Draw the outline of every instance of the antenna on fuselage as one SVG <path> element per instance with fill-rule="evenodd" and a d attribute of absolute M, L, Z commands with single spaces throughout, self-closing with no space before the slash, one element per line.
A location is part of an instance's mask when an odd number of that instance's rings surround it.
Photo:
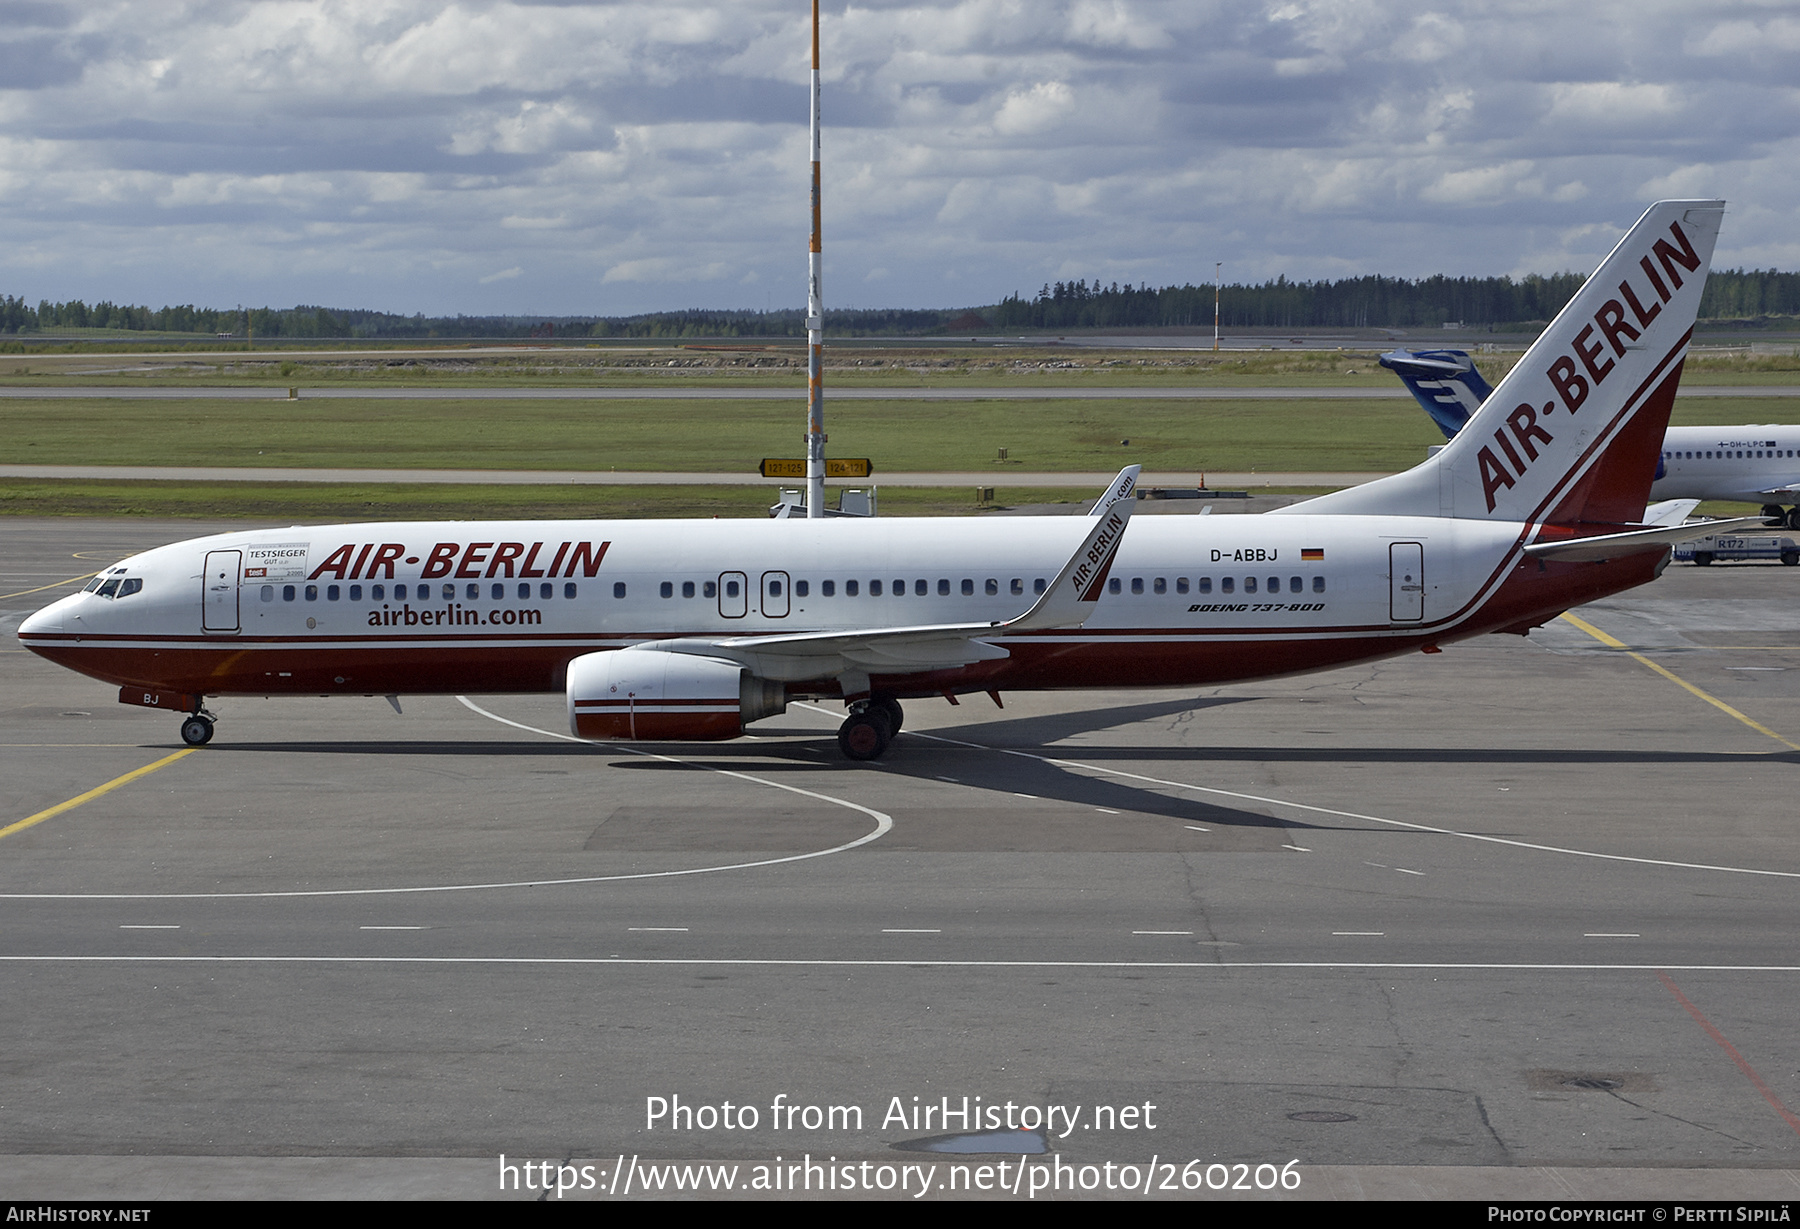
<path fill-rule="evenodd" d="M 822 332 L 823 328 L 821 210 L 819 0 L 812 0 L 811 73 L 810 77 L 811 231 L 808 265 L 807 327 L 809 352 L 808 369 L 808 408 L 806 437 L 806 514 L 808 519 L 825 517 L 824 494 L 825 472 L 822 379 Z"/>

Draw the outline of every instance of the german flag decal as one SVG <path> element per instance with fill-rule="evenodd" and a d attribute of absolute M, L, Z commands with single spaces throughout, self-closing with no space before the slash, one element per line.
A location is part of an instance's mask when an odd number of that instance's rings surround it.
<path fill-rule="evenodd" d="M 1321 548 L 1303 548 L 1301 551 L 1301 558 L 1304 561 L 1317 560 L 1323 560 L 1325 551 Z"/>

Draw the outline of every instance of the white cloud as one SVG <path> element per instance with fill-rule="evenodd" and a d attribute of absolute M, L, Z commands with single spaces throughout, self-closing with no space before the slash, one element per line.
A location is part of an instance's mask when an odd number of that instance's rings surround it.
<path fill-rule="evenodd" d="M 1782 4 L 1659 0 L 1445 0 L 1426 9 L 1387 0 L 827 0 L 825 11 L 825 244 L 844 284 L 874 285 L 895 306 L 946 305 L 947 286 L 977 304 L 1063 276 L 1179 282 L 1225 251 L 1238 277 L 1491 272 L 1574 267 L 1655 195 L 1725 195 L 1734 201 L 1720 248 L 1726 259 L 1775 259 L 1800 233 L 1800 19 Z M 138 301 L 361 303 L 408 311 L 489 311 L 498 300 L 547 312 L 603 312 L 802 301 L 806 227 L 806 12 L 786 0 L 630 0 L 605 6 L 416 0 L 250 0 L 234 5 L 98 0 L 66 7 L 67 23 L 0 30 L 0 191 L 9 241 L 0 247 L 0 293 Z"/>

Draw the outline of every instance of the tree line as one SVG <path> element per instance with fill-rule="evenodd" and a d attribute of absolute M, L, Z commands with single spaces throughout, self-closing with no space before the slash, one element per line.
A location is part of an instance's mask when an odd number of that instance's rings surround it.
<path fill-rule="evenodd" d="M 1370 275 L 1333 281 L 1291 282 L 1284 277 L 1257 285 L 1232 284 L 1218 289 L 1219 319 L 1225 328 L 1300 328 L 1436 327 L 1450 322 L 1493 328 L 1549 322 L 1585 283 L 1585 275 L 1567 272 L 1546 276 L 1476 278 L 1436 276 L 1415 280 Z M 992 322 L 1001 330 L 1130 327 L 1205 327 L 1214 321 L 1214 287 L 1187 285 L 1158 288 L 1081 281 L 1046 284 L 1030 301 L 1015 294 L 993 309 Z M 1766 270 L 1712 270 L 1699 308 L 1702 319 L 1723 319 L 1800 314 L 1800 274 Z"/>
<path fill-rule="evenodd" d="M 618 316 L 425 316 L 303 305 L 290 308 L 214 309 L 186 305 L 162 307 L 41 300 L 34 309 L 19 296 L 0 296 L 0 333 L 52 332 L 61 329 L 99 329 L 186 334 L 284 338 L 389 339 L 554 337 L 647 339 L 804 337 L 806 321 L 802 310 L 740 311 L 693 310 Z M 1497 330 L 1549 321 L 1586 280 L 1582 274 L 1563 273 L 1545 276 L 1478 278 L 1436 276 L 1414 280 L 1376 276 L 1296 283 L 1283 277 L 1257 285 L 1230 284 L 1219 291 L 1221 323 L 1227 328 L 1429 328 L 1452 322 Z M 826 331 L 837 336 L 941 334 L 983 324 L 996 331 L 1209 326 L 1213 320 L 1214 288 L 1189 284 L 1159 288 L 1079 281 L 1046 284 L 1029 300 L 1016 293 L 998 304 L 970 309 L 845 309 L 826 312 Z M 1699 311 L 1703 320 L 1800 316 L 1800 273 L 1738 269 L 1711 271 Z"/>

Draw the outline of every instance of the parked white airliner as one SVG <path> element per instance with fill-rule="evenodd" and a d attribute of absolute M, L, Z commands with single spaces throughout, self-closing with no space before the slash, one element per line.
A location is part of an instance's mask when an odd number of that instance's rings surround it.
<path fill-rule="evenodd" d="M 154 549 L 105 570 L 88 589 L 31 615 L 18 634 L 35 653 L 121 687 L 122 702 L 184 711 L 183 738 L 203 744 L 214 731 L 204 700 L 223 695 L 566 692 L 572 730 L 589 740 L 729 738 L 797 698 L 841 698 L 850 708 L 838 740 L 852 759 L 879 756 L 901 723 L 901 698 L 1043 688 L 1191 686 L 1320 669 L 1499 631 L 1524 632 L 1568 608 L 1652 580 L 1666 563 L 1670 543 L 1707 531 L 1640 524 L 1724 206 L 1720 201 L 1668 201 L 1651 206 L 1457 438 L 1417 469 L 1261 516 L 1130 518 L 1136 469 L 1125 470 L 1087 518 L 472 522 L 345 525 L 229 533 Z"/>

